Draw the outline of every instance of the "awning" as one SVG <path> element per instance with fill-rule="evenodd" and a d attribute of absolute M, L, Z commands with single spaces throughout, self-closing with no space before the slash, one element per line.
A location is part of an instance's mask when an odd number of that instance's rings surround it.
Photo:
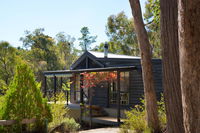
<path fill-rule="evenodd" d="M 55 77 L 53 76 L 60 77 L 72 77 L 72 74 L 75 73 L 91 72 L 95 72 L 110 71 L 126 71 L 134 70 L 138 69 L 134 66 L 126 66 L 122 67 L 114 67 L 98 68 L 83 69 L 71 70 L 63 70 L 49 71 L 45 71 L 43 72 L 44 76 L 49 77 Z"/>

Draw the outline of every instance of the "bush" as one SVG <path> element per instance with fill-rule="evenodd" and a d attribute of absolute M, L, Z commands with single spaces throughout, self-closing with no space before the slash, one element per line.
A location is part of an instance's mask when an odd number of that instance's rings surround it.
<path fill-rule="evenodd" d="M 44 129 L 44 120 L 47 119 L 50 121 L 52 120 L 51 111 L 50 113 L 50 108 L 47 104 L 47 103 L 46 99 L 43 99 L 42 96 L 40 89 L 40 84 L 35 81 L 34 75 L 32 71 L 28 66 L 27 64 L 23 63 L 22 64 L 17 66 L 14 78 L 11 82 L 5 96 L 4 97 L 4 103 L 3 103 L 0 115 L 2 115 L 0 117 L 5 120 L 14 120 L 18 121 L 19 124 L 15 124 L 12 128 L 13 132 L 21 132 L 22 130 L 22 125 L 20 124 L 19 123 L 23 119 L 28 119 L 34 118 L 38 119 L 34 127 L 40 129 Z M 26 130 L 26 127 L 23 126 L 23 130 Z"/>
<path fill-rule="evenodd" d="M 81 126 L 77 123 L 75 121 L 73 118 L 69 118 L 68 113 L 68 108 L 65 107 L 66 99 L 65 94 L 61 92 L 56 95 L 56 98 L 52 98 L 52 100 L 56 99 L 56 102 L 51 104 L 51 108 L 52 112 L 53 120 L 50 124 L 49 122 L 49 131 L 52 132 L 56 131 L 69 132 L 73 132 L 77 131 L 80 127 Z"/>
<path fill-rule="evenodd" d="M 161 99 L 161 100 L 157 102 L 158 104 L 158 112 L 160 124 L 161 129 L 163 132 L 166 128 L 167 119 L 166 118 L 166 110 L 165 109 L 164 98 L 162 94 Z"/>
<path fill-rule="evenodd" d="M 136 105 L 135 108 L 131 109 L 131 111 L 127 111 L 126 114 L 127 119 L 126 117 L 124 124 L 121 127 L 120 132 L 123 133 L 151 133 L 151 128 L 150 130 L 147 126 L 146 119 L 146 114 L 144 103 L 145 103 L 143 99 L 141 99 L 141 105 Z M 166 128 L 166 116 L 164 102 L 163 96 L 162 96 L 160 101 L 158 101 L 158 114 L 160 122 L 161 129 L 164 130 L 162 129 Z"/>

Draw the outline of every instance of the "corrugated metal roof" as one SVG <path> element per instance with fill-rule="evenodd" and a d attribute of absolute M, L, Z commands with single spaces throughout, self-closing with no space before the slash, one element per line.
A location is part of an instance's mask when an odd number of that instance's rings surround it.
<path fill-rule="evenodd" d="M 120 55 L 116 54 L 108 53 L 108 57 L 106 58 L 115 58 L 128 59 L 140 59 L 140 57 L 136 56 Z M 87 51 L 96 57 L 99 58 L 104 58 L 104 53 L 103 52 L 89 51 Z"/>

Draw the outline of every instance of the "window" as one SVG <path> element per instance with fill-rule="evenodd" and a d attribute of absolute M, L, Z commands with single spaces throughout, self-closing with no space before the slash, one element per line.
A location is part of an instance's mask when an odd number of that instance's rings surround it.
<path fill-rule="evenodd" d="M 121 98 L 120 102 L 122 102 L 120 104 L 124 105 L 128 105 L 129 103 L 129 92 L 128 94 L 129 88 L 129 72 L 121 72 L 120 75 L 120 100 Z"/>
<path fill-rule="evenodd" d="M 75 86 L 74 91 L 75 89 L 74 94 L 74 99 L 76 102 L 80 102 L 80 89 L 81 87 L 80 74 L 76 74 L 75 77 Z M 83 94 L 84 92 L 83 97 L 83 99 L 86 103 L 88 100 L 88 88 L 83 88 Z M 85 84 L 84 80 L 83 82 L 83 86 Z"/>
<path fill-rule="evenodd" d="M 129 72 L 127 71 L 123 72 L 120 72 L 120 104 L 123 105 L 128 105 L 129 103 Z M 117 102 L 117 81 L 114 81 L 110 83 L 110 103 L 112 104 L 116 104 Z"/>

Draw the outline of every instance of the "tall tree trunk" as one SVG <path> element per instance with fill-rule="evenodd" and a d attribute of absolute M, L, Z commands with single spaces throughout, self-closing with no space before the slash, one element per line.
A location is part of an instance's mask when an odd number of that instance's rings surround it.
<path fill-rule="evenodd" d="M 152 68 L 152 61 L 151 47 L 145 27 L 143 22 L 140 4 L 139 0 L 129 0 L 132 10 L 132 15 L 133 15 L 136 32 L 140 47 L 141 58 L 142 70 L 143 79 L 144 87 L 145 99 L 145 103 L 147 114 L 147 121 L 148 127 L 152 128 L 154 131 L 155 132 L 159 132 L 160 128 L 159 127 L 158 113 L 157 108 L 157 104 L 156 95 L 154 87 L 153 73 Z"/>
<path fill-rule="evenodd" d="M 161 38 L 162 52 L 163 74 L 163 81 L 164 93 L 166 110 L 167 120 L 167 132 L 170 133 L 184 133 L 183 119 L 182 102 L 181 96 L 180 75 L 179 54 L 178 33 L 178 20 L 177 22 L 178 14 L 178 5 L 176 0 L 161 0 L 160 2 L 161 14 Z"/>
<path fill-rule="evenodd" d="M 178 27 L 179 34 L 180 60 L 181 85 L 182 93 L 183 117 L 184 121 L 185 132 L 188 133 L 199 133 L 200 131 L 200 1 L 198 0 L 178 0 L 178 18 L 179 22 Z"/>

